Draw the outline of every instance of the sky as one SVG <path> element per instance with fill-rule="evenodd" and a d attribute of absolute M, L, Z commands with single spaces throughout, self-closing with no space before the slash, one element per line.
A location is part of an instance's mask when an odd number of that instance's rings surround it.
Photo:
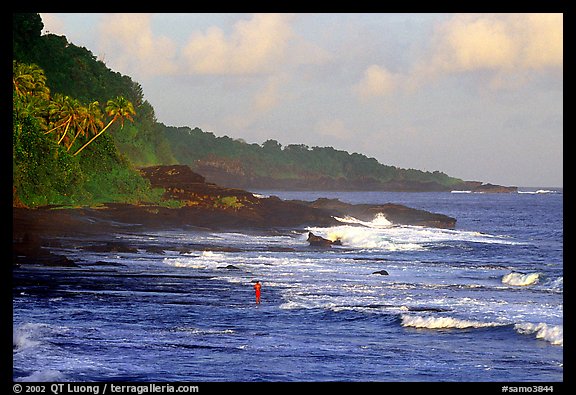
<path fill-rule="evenodd" d="M 142 86 L 145 98 L 154 107 L 157 120 L 169 126 L 197 127 L 215 134 L 260 144 L 271 138 L 285 145 L 328 146 L 376 158 L 381 164 L 427 171 L 440 171 L 454 177 L 510 186 L 563 187 L 563 14 L 547 14 L 349 13 L 249 14 L 245 13 L 153 14 L 42 14 L 44 33 L 65 35 L 72 44 L 85 47 L 113 70 L 129 76 Z"/>

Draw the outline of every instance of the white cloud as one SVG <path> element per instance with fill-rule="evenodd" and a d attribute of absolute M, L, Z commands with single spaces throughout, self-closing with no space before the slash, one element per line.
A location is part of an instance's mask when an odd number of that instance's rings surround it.
<path fill-rule="evenodd" d="M 196 32 L 190 37 L 189 41 L 182 51 L 190 73 L 209 74 L 247 74 L 267 72 L 285 60 L 286 50 L 289 41 L 293 36 L 293 32 L 290 22 L 294 16 L 287 14 L 256 14 L 249 20 L 241 20 L 236 23 L 231 34 L 227 36 L 221 28 L 212 26 L 204 32 Z"/>
<path fill-rule="evenodd" d="M 119 69 L 128 74 L 134 73 L 138 77 L 162 74 L 172 74 L 176 72 L 177 68 L 174 60 L 176 48 L 172 40 L 164 36 L 156 37 L 151 28 L 151 14 L 109 14 L 102 18 L 99 28 L 99 49 L 105 54 L 107 61 L 112 64 L 115 69 Z"/>
<path fill-rule="evenodd" d="M 433 36 L 429 55 L 422 58 L 414 67 L 410 74 L 412 82 L 421 83 L 448 75 L 460 75 L 475 72 L 485 72 L 490 78 L 489 84 L 492 88 L 509 87 L 517 87 L 529 81 L 531 77 L 538 73 L 562 70 L 563 60 L 563 14 L 457 14 L 437 27 Z"/>
<path fill-rule="evenodd" d="M 420 54 L 406 70 L 398 73 L 392 73 L 380 65 L 372 64 L 366 69 L 362 78 L 352 89 L 362 98 L 383 96 L 399 89 L 413 90 L 425 84 L 450 76 L 482 75 L 487 82 L 486 86 L 493 89 L 515 89 L 524 85 L 537 75 L 549 72 L 555 72 L 561 76 L 563 65 L 563 14 L 457 14 L 436 26 L 431 37 L 428 52 Z"/>
<path fill-rule="evenodd" d="M 393 91 L 396 87 L 400 78 L 400 76 L 389 71 L 387 69 L 375 64 L 368 67 L 365 71 L 362 79 L 357 84 L 353 86 L 353 91 L 362 98 L 367 98 L 387 95 Z"/>

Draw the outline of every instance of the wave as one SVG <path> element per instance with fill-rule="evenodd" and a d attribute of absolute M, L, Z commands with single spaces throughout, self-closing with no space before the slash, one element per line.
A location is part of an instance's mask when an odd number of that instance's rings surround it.
<path fill-rule="evenodd" d="M 354 217 L 348 216 L 342 217 L 344 218 L 338 217 L 333 217 L 338 221 L 343 223 L 356 224 L 374 228 L 387 227 L 393 226 L 393 223 L 389 221 L 383 213 L 377 213 L 372 221 L 362 221 Z"/>
<path fill-rule="evenodd" d="M 49 382 L 66 381 L 66 378 L 62 372 L 52 369 L 47 370 L 36 371 L 29 375 L 24 377 L 16 378 L 15 381 L 20 382 Z"/>
<path fill-rule="evenodd" d="M 563 276 L 561 276 L 557 278 L 549 278 L 545 280 L 543 285 L 547 287 L 548 287 L 549 290 L 557 292 L 563 292 Z"/>
<path fill-rule="evenodd" d="M 382 213 L 378 213 L 372 221 L 363 221 L 351 216 L 341 217 L 334 217 L 343 224 L 327 228 L 311 227 L 305 229 L 333 241 L 341 240 L 343 246 L 367 249 L 381 249 L 389 251 L 403 251 L 428 250 L 432 243 L 437 243 L 457 241 L 484 243 L 491 244 L 506 244 L 510 245 L 519 244 L 516 240 L 501 236 L 496 236 L 474 231 L 431 228 L 420 226 L 396 225 L 389 221 Z M 301 236 L 306 237 L 308 232 Z"/>
<path fill-rule="evenodd" d="M 202 251 L 202 254 L 190 253 L 185 253 L 178 257 L 167 257 L 163 259 L 163 263 L 176 267 L 182 267 L 194 269 L 199 269 L 216 268 L 225 261 L 225 255 L 221 253 L 216 253 L 212 251 Z"/>
<path fill-rule="evenodd" d="M 15 329 L 13 333 L 13 350 L 16 352 L 22 351 L 26 349 L 38 346 L 41 342 L 34 339 L 37 335 L 38 331 L 47 325 L 41 324 L 26 323 Z"/>
<path fill-rule="evenodd" d="M 512 272 L 503 276 L 502 283 L 514 286 L 525 286 L 532 285 L 538 283 L 540 277 L 540 273 L 526 273 Z"/>
<path fill-rule="evenodd" d="M 519 194 L 555 194 L 559 192 L 555 190 L 542 189 L 538 189 L 540 190 L 532 191 L 518 191 Z"/>
<path fill-rule="evenodd" d="M 563 346 L 563 325 L 548 325 L 545 323 L 534 324 L 532 323 L 523 323 L 519 324 L 515 324 L 514 328 L 518 333 L 530 335 L 535 334 L 537 339 L 539 339 L 547 341 L 554 345 Z"/>
<path fill-rule="evenodd" d="M 451 317 L 441 317 L 425 316 L 407 315 L 403 314 L 401 317 L 402 321 L 402 326 L 407 327 L 434 329 L 461 329 L 474 328 L 495 327 L 502 326 L 505 324 L 492 322 L 484 322 L 460 319 Z"/>
<path fill-rule="evenodd" d="M 236 332 L 231 329 L 216 329 L 206 328 L 204 329 L 192 327 L 177 327 L 175 330 L 179 332 L 184 332 L 188 333 L 192 335 L 222 335 L 235 334 Z"/>
<path fill-rule="evenodd" d="M 25 323 L 13 329 L 13 352 L 21 352 L 26 350 L 44 346 L 48 343 L 41 341 L 45 336 L 53 332 L 61 333 L 67 331 L 67 328 L 63 327 L 53 327 L 44 323 Z"/>

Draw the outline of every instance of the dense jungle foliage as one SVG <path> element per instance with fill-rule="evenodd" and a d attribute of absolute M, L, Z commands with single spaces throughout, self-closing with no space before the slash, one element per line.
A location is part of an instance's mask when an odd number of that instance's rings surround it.
<path fill-rule="evenodd" d="M 65 38 L 52 35 L 41 35 L 43 24 L 38 14 L 13 14 L 13 205 L 33 207 L 51 204 L 64 205 L 88 205 L 103 202 L 158 202 L 163 191 L 151 189 L 148 181 L 141 177 L 130 160 L 118 148 L 123 143 L 116 144 L 114 136 L 121 136 L 130 124 L 144 125 L 156 123 L 150 105 L 143 101 L 141 88 L 129 79 L 109 70 L 88 51 L 68 43 Z M 147 129 L 139 128 L 144 136 Z"/>

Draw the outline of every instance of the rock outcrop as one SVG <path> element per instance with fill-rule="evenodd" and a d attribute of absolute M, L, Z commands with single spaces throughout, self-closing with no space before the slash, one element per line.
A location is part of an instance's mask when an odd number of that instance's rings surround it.
<path fill-rule="evenodd" d="M 384 215 L 387 220 L 394 224 L 401 225 L 411 225 L 453 229 L 456 224 L 456 219 L 442 214 L 433 213 L 423 210 L 411 208 L 403 205 L 390 203 L 380 205 L 364 204 L 351 204 L 343 202 L 337 199 L 331 199 L 321 198 L 311 202 L 300 202 L 314 208 L 318 208 L 330 213 L 330 215 L 339 217 L 350 216 L 363 221 L 372 221 L 379 214 Z"/>
<path fill-rule="evenodd" d="M 342 245 L 341 240 L 330 240 L 316 235 L 309 231 L 307 241 L 309 242 L 310 246 L 321 247 L 329 247 L 333 245 Z"/>

